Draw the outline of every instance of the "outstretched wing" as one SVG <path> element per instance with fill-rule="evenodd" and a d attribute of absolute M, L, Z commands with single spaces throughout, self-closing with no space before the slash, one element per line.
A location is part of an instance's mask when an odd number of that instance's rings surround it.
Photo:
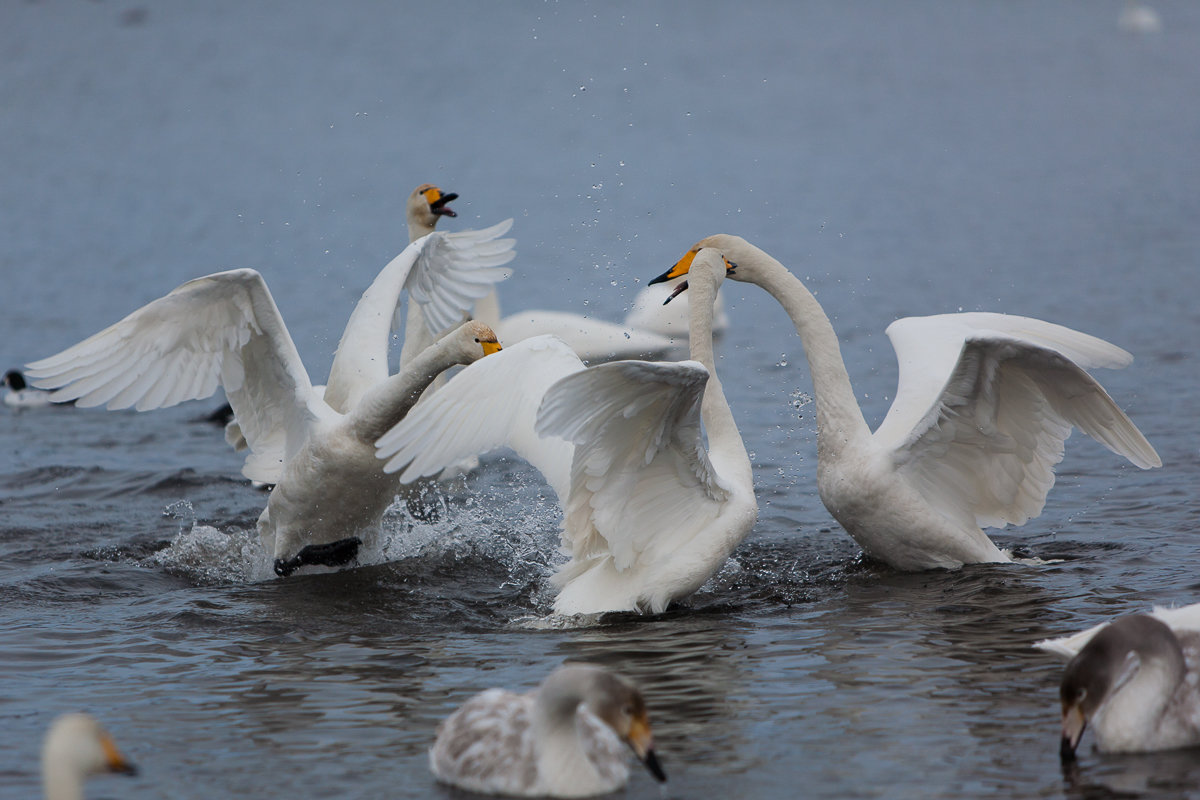
<path fill-rule="evenodd" d="M 487 293 L 493 284 L 508 277 L 512 271 L 499 267 L 516 256 L 512 248 L 515 240 L 496 238 L 511 228 L 512 220 L 508 220 L 486 229 L 453 233 L 433 232 L 413 242 L 387 264 L 360 298 L 345 328 L 331 367 L 325 393 L 325 401 L 340 413 L 348 413 L 367 390 L 389 377 L 388 354 L 391 334 L 399 325 L 401 293 L 406 287 L 423 306 L 430 327 L 449 320 L 435 330 L 439 332 L 462 323 L 462 314 L 477 298 Z M 435 339 L 430 335 L 427 344 Z"/>
<path fill-rule="evenodd" d="M 386 459 L 385 472 L 404 470 L 400 478 L 407 483 L 463 460 L 507 445 L 540 470 L 565 506 L 572 447 L 561 439 L 542 439 L 533 432 L 537 410 L 548 387 L 563 377 L 583 369 L 583 364 L 571 349 L 551 335 L 528 339 L 480 360 L 463 369 L 435 393 L 422 399 L 405 418 L 376 442 L 378 457 Z"/>
<path fill-rule="evenodd" d="M 985 527 L 1021 524 L 1040 513 L 1054 480 L 1054 467 L 1063 457 L 1065 441 L 1075 426 L 1143 469 L 1162 464 L 1152 446 L 1103 389 L 1080 365 L 1121 367 L 1131 359 L 1126 352 L 1106 342 L 1051 323 L 998 314 L 964 314 L 899 320 L 888 328 L 900 362 L 900 381 L 894 406 L 873 437 L 892 452 L 899 472 L 946 515 Z"/>
<path fill-rule="evenodd" d="M 39 387 L 56 389 L 53 399 L 88 406 L 106 405 L 110 409 L 133 407 L 140 411 L 168 407 L 184 401 L 209 397 L 222 385 L 251 451 L 242 472 L 253 479 L 274 482 L 284 459 L 304 441 L 310 423 L 320 411 L 310 381 L 262 275 L 248 268 L 209 275 L 183 284 L 169 294 L 142 307 L 119 322 L 56 355 L 29 364 L 29 372 Z"/>
<path fill-rule="evenodd" d="M 488 228 L 447 233 L 434 232 L 418 241 L 423 243 L 420 257 L 409 276 L 406 287 L 421 306 L 430 333 L 436 335 L 462 322 L 462 313 L 490 291 L 494 284 L 511 276 L 511 270 L 498 268 L 515 258 L 515 239 L 498 239 L 511 228 L 513 220 L 509 219 Z"/>
<path fill-rule="evenodd" d="M 704 449 L 701 431 L 701 403 L 709 372 L 696 361 L 672 362 L 617 361 L 593 367 L 562 379 L 549 389 L 538 413 L 537 431 L 541 436 L 559 436 L 575 444 L 563 529 L 564 544 L 571 549 L 572 559 L 580 565 L 595 557 L 611 557 L 617 570 L 626 569 L 657 549 L 671 551 L 717 517 L 729 492 L 721 485 Z"/>

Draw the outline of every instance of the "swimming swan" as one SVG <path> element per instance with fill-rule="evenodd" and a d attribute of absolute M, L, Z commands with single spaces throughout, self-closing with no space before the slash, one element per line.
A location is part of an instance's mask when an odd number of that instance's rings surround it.
<path fill-rule="evenodd" d="M 84 782 L 90 776 L 108 773 L 137 775 L 136 767 L 123 756 L 110 736 L 94 718 L 85 713 L 64 714 L 55 719 L 45 737 L 42 750 L 42 779 L 45 800 L 82 800 Z"/>
<path fill-rule="evenodd" d="M 493 688 L 470 699 L 439 725 L 430 756 L 431 769 L 438 780 L 474 792 L 526 797 L 583 797 L 613 792 L 627 784 L 628 774 L 626 744 L 660 783 L 667 779 L 656 757 L 645 702 L 640 691 L 626 679 L 602 667 L 579 664 L 560 667 L 532 692 L 521 694 Z"/>
<path fill-rule="evenodd" d="M 553 577 L 560 590 L 554 602 L 555 613 L 571 614 L 629 610 L 661 612 L 669 603 L 694 593 L 721 565 L 754 524 L 757 513 L 750 463 L 715 371 L 710 327 L 713 299 L 726 270 L 719 254 L 711 251 L 697 259 L 691 308 L 691 361 L 672 363 L 618 361 L 585 369 L 578 356 L 551 336 L 526 340 L 464 370 L 378 441 L 378 454 L 406 483 L 459 460 L 506 444 L 539 469 L 557 493 L 564 511 L 562 541 L 571 558 Z M 708 449 L 703 444 L 701 421 L 708 435 Z"/>
<path fill-rule="evenodd" d="M 1128 615 L 1068 637 L 1039 642 L 1036 647 L 1069 659 L 1061 682 L 1062 724 L 1060 755 L 1065 760 L 1072 759 L 1089 720 L 1094 723 L 1097 745 L 1102 752 L 1142 752 L 1200 745 L 1200 603 L 1176 609 L 1155 608 L 1152 614 Z"/>
<path fill-rule="evenodd" d="M 733 264 L 728 277 L 761 286 L 781 303 L 801 336 L 813 382 L 817 417 L 817 489 L 827 509 L 868 555 L 903 571 L 1011 560 L 980 529 L 1022 523 L 1040 514 L 1073 425 L 1143 469 L 1162 465 L 1159 457 L 1140 432 L 1084 368 L 1126 366 L 1133 358 L 1125 351 L 1099 339 L 1048 322 L 1001 314 L 968 313 L 896 320 L 887 329 L 899 359 L 899 381 L 893 406 L 876 432 L 870 433 L 855 397 L 832 325 L 813 295 L 778 261 L 740 237 L 718 234 L 703 239 L 657 282 L 687 274 L 698 248 L 714 248 Z"/>
<path fill-rule="evenodd" d="M 477 287 L 507 274 L 494 266 L 512 257 L 508 251 L 496 253 L 496 242 L 484 240 L 481 248 L 463 247 L 456 234 L 432 234 L 413 243 L 383 269 L 359 301 L 344 331 L 323 396 L 312 385 L 264 279 L 249 268 L 219 273 L 190 281 L 81 343 L 29 366 L 38 386 L 58 389 L 54 398 L 84 405 L 147 410 L 207 397 L 222 385 L 235 413 L 238 430 L 250 448 L 242 472 L 252 480 L 276 485 L 258 521 L 258 532 L 278 574 L 285 575 L 306 564 L 340 565 L 355 557 L 362 536 L 376 529 L 400 482 L 383 473 L 373 455 L 373 442 L 405 414 L 432 379 L 451 365 L 469 363 L 500 348 L 492 331 L 480 323 L 467 323 L 440 340 L 398 374 L 388 377 L 387 361 L 388 336 L 401 291 L 411 275 L 437 274 L 428 281 L 426 317 L 439 326 L 454 321 Z"/>

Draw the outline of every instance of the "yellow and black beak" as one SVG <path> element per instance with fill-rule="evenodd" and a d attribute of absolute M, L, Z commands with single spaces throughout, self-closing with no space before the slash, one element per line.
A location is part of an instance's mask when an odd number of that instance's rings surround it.
<path fill-rule="evenodd" d="M 1086 727 L 1087 720 L 1079 703 L 1069 704 L 1064 702 L 1062 717 L 1062 735 L 1060 745 L 1060 759 L 1065 762 L 1074 760 L 1077 747 Z"/>
<path fill-rule="evenodd" d="M 431 187 L 423 192 L 424 196 L 430 207 L 431 212 L 436 215 L 442 215 L 450 217 L 455 217 L 458 215 L 450 208 L 446 204 L 457 199 L 458 195 L 452 192 L 443 194 L 437 187 Z"/>
<path fill-rule="evenodd" d="M 666 783 L 667 777 L 653 749 L 653 740 L 647 717 L 644 713 L 635 717 L 630 726 L 628 737 L 628 741 L 635 754 L 657 781 Z"/>
<path fill-rule="evenodd" d="M 690 250 L 666 272 L 649 281 L 647 285 L 652 285 L 682 277 L 688 273 L 696 256 L 701 248 L 697 247 Z M 689 282 L 683 281 L 676 288 L 663 302 L 664 306 L 671 302 L 675 297 L 687 290 Z M 723 257 L 726 267 L 726 275 L 731 275 L 736 268 L 736 264 Z"/>
<path fill-rule="evenodd" d="M 483 350 L 485 356 L 493 354 L 502 350 L 501 344 L 497 341 L 480 341 L 480 344 Z"/>
<path fill-rule="evenodd" d="M 106 768 L 110 772 L 132 776 L 137 774 L 137 767 L 127 760 L 119 750 L 112 738 L 107 735 L 102 735 L 100 741 L 105 757 Z"/>

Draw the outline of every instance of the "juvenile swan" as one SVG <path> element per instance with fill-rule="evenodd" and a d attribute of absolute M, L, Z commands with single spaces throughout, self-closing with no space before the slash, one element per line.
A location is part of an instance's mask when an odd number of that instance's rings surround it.
<path fill-rule="evenodd" d="M 774 258 L 740 237 L 722 234 L 705 238 L 654 283 L 687 274 L 701 248 L 717 249 L 732 265 L 728 277 L 761 286 L 781 303 L 801 337 L 812 376 L 817 414 L 817 489 L 826 508 L 869 556 L 904 571 L 1011 560 L 980 529 L 1022 523 L 1040 514 L 1073 425 L 1143 469 L 1162 465 L 1154 448 L 1084 368 L 1125 366 L 1133 359 L 1126 351 L 1094 337 L 1039 320 L 993 313 L 969 313 L 897 320 L 886 329 L 899 359 L 899 381 L 893 405 L 876 432 L 870 433 L 855 397 L 832 325 L 819 304 L 803 284 Z"/>
<path fill-rule="evenodd" d="M 440 326 L 454 322 L 477 287 L 507 275 L 494 267 L 512 257 L 510 251 L 485 238 L 478 249 L 449 234 L 432 234 L 410 245 L 380 273 L 358 302 L 344 332 L 323 396 L 313 387 L 269 290 L 259 273 L 244 268 L 192 280 L 81 343 L 29 366 L 38 386 L 57 389 L 56 400 L 78 399 L 77 405 L 149 410 L 209 396 L 223 385 L 236 417 L 236 430 L 250 448 L 242 472 L 252 480 L 276 485 L 258 522 L 258 532 L 278 574 L 285 575 L 306 564 L 341 565 L 354 557 L 364 534 L 374 531 L 400 483 L 382 472 L 373 454 L 373 442 L 404 416 L 431 380 L 451 365 L 469 363 L 500 348 L 492 330 L 481 323 L 466 323 L 426 350 L 398 375 L 387 376 L 388 335 L 401 291 L 412 272 L 428 278 L 426 316 Z"/>
<path fill-rule="evenodd" d="M 690 318 L 691 362 L 618 361 L 585 369 L 576 354 L 551 336 L 527 340 L 462 371 L 378 442 L 379 456 L 407 483 L 465 457 L 507 445 L 539 469 L 556 492 L 564 510 L 561 537 L 570 559 L 553 577 L 560 590 L 554 602 L 555 613 L 570 614 L 631 610 L 656 613 L 695 592 L 718 569 L 753 526 L 757 513 L 749 459 L 715 371 L 711 330 L 714 296 L 725 274 L 725 265 L 717 251 L 706 251 L 696 258 Z M 700 423 L 709 439 L 706 449 Z"/>
<path fill-rule="evenodd" d="M 1200 744 L 1200 603 L 1176 609 L 1155 608 L 1151 615 L 1140 614 L 1125 616 L 1075 635 L 1037 643 L 1036 647 L 1069 658 L 1060 687 L 1062 707 L 1062 733 L 1059 753 L 1064 760 L 1072 760 L 1088 722 L 1092 720 L 1098 747 L 1102 752 L 1137 752 L 1188 747 Z"/>
<path fill-rule="evenodd" d="M 134 765 L 125 759 L 110 736 L 94 718 L 86 714 L 75 713 L 59 716 L 51 725 L 44 740 L 41 757 L 44 800 L 82 800 L 84 783 L 89 776 L 109 773 L 135 775 L 137 771 Z"/>
<path fill-rule="evenodd" d="M 627 744 L 659 782 L 667 781 L 653 748 L 651 730 L 642 693 L 627 679 L 600 667 L 580 664 L 558 668 L 534 691 L 520 695 L 503 689 L 490 689 L 472 698 L 440 724 L 430 756 L 430 768 L 440 781 L 474 792 L 512 796 L 569 798 L 605 794 L 621 788 L 628 781 L 627 755 L 624 748 Z"/>

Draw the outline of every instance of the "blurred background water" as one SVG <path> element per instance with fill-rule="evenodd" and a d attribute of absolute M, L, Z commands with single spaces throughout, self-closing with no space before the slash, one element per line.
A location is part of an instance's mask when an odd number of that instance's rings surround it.
<path fill-rule="evenodd" d="M 656 618 L 620 617 L 587 629 L 545 625 L 556 545 L 557 507 L 535 471 L 501 454 L 445 496 L 441 520 L 424 524 L 393 508 L 384 561 L 337 574 L 267 579 L 252 529 L 266 498 L 239 478 L 240 459 L 212 426 L 193 422 L 220 400 L 145 414 L 91 410 L 0 411 L 0 798 L 36 794 L 38 739 L 56 713 L 86 708 L 102 718 L 143 771 L 137 780 L 103 779 L 96 792 L 133 798 L 457 796 L 431 780 L 424 757 L 438 719 L 486 686 L 530 687 L 565 658 L 586 658 L 626 671 L 645 686 L 671 797 L 1200 797 L 1200 766 L 1191 752 L 1112 759 L 1083 750 L 1075 770 L 1057 761 L 1057 663 L 1029 645 L 1121 613 L 1196 601 L 1200 469 L 1197 278 L 1200 249 L 1200 5 L 1159 0 L 1160 33 L 1122 31 L 1118 0 L 664 3 L 87 2 L 10 2 L 0 9 L 0 368 L 15 367 L 78 341 L 194 276 L 245 265 L 263 272 L 313 377 L 324 378 L 350 308 L 379 268 L 405 245 L 404 198 L 422 181 L 462 194 L 447 231 L 514 218 L 519 256 L 500 296 L 507 312 L 543 306 L 621 320 L 637 290 L 704 234 L 737 232 L 774 254 L 813 287 L 832 318 L 869 423 L 883 419 L 895 385 L 895 360 L 882 330 L 897 316 L 989 309 L 1045 318 L 1107 338 L 1136 354 L 1132 367 L 1098 376 L 1161 452 L 1163 469 L 1143 473 L 1084 437 L 1072 438 L 1044 514 L 1022 528 L 993 533 L 1001 544 L 1056 563 L 902 575 L 866 563 L 816 499 L 814 415 L 802 349 L 782 311 L 753 286 L 726 285 L 732 328 L 719 345 L 719 371 L 754 464 L 761 520 L 733 561 L 687 605 Z M 635 771 L 628 797 L 660 796 L 649 776 Z"/>

